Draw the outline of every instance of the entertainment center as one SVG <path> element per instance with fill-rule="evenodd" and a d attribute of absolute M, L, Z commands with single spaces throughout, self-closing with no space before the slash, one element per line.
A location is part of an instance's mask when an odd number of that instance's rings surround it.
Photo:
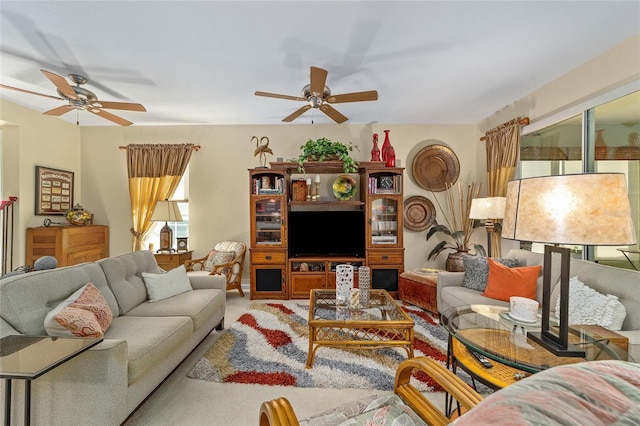
<path fill-rule="evenodd" d="M 277 299 L 308 298 L 311 289 L 335 289 L 335 269 L 338 264 L 352 264 L 356 269 L 354 283 L 357 287 L 357 267 L 367 266 L 371 267 L 372 289 L 386 289 L 392 296 L 397 297 L 399 276 L 404 269 L 403 224 L 403 168 L 388 168 L 381 162 L 361 162 L 357 173 L 347 175 L 355 178 L 355 194 L 345 197 L 334 193 L 333 182 L 345 177 L 341 162 L 337 161 L 304 162 L 304 174 L 299 171 L 297 162 L 270 162 L 270 168 L 249 169 L 250 197 L 250 299 Z M 318 183 L 319 192 L 315 200 L 305 195 L 308 182 Z"/>

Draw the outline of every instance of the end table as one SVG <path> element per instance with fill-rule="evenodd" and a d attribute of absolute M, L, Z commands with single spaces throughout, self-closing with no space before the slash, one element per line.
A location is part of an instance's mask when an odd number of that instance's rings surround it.
<path fill-rule="evenodd" d="M 160 252 L 154 253 L 158 266 L 167 271 L 178 267 L 179 266 L 184 264 L 186 260 L 192 260 L 192 256 L 193 250 L 188 251 L 166 252 Z"/>
<path fill-rule="evenodd" d="M 101 342 L 104 339 L 84 338 L 70 338 L 43 336 L 10 335 L 0 339 L 0 378 L 6 379 L 5 402 L 5 425 L 11 425 L 11 401 L 12 379 L 25 380 L 25 390 L 24 425 L 30 425 L 31 387 L 31 381 L 37 378 Z"/>

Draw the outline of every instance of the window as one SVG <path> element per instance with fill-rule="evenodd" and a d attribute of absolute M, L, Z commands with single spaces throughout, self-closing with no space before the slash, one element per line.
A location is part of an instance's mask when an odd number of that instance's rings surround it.
<path fill-rule="evenodd" d="M 173 231 L 173 236 L 172 247 L 176 249 L 176 238 L 188 237 L 189 232 L 189 206 L 188 199 L 189 177 L 189 167 L 187 167 L 184 174 L 174 194 L 171 198 L 172 201 L 177 201 L 183 220 L 182 222 L 168 222 L 167 224 Z M 153 244 L 157 250 L 160 238 L 160 229 L 164 226 L 164 222 L 154 222 L 152 225 L 147 237 L 147 244 Z"/>
<path fill-rule="evenodd" d="M 520 165 L 521 178 L 528 177 L 571 174 L 587 172 L 614 172 L 623 173 L 626 177 L 636 233 L 640 235 L 640 144 L 638 140 L 640 133 L 640 92 L 635 92 L 589 108 L 571 117 L 545 127 L 525 133 L 521 138 Z M 632 268 L 632 261 L 640 270 L 640 260 L 632 258 L 628 261 L 618 249 L 628 247 L 624 246 L 599 246 L 595 247 L 571 246 L 575 256 L 619 267 Z M 543 252 L 543 244 L 532 244 L 532 251 Z"/>

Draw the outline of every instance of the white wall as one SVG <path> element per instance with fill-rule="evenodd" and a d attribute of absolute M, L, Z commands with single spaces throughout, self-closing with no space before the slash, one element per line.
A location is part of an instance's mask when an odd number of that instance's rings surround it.
<path fill-rule="evenodd" d="M 411 168 L 411 160 L 420 148 L 431 143 L 446 143 L 459 157 L 461 171 L 460 180 L 466 183 L 475 177 L 475 154 L 479 136 L 474 125 L 341 125 L 218 126 L 169 126 L 147 127 L 87 127 L 82 129 L 82 161 L 85 172 L 82 197 L 85 207 L 94 212 L 96 223 L 110 225 L 111 256 L 131 250 L 129 198 L 127 182 L 126 153 L 117 147 L 129 144 L 152 143 L 194 143 L 202 146 L 201 150 L 193 153 L 190 164 L 190 224 L 189 247 L 195 250 L 194 256 L 204 256 L 216 241 L 228 239 L 249 242 L 249 184 L 248 169 L 259 165 L 259 158 L 252 156 L 255 145 L 250 143 L 252 136 L 268 136 L 274 155 L 267 161 L 275 161 L 278 156 L 287 160 L 298 156 L 300 146 L 308 140 L 323 137 L 344 142 L 352 142 L 360 148 L 352 156 L 358 160 L 369 160 L 373 133 L 379 133 L 382 141 L 383 130 L 390 129 L 390 140 L 403 167 Z M 406 269 L 418 268 L 426 262 L 426 255 L 436 241 L 425 242 L 426 232 L 413 232 L 405 229 Z M 432 196 L 413 182 L 408 169 L 405 174 L 405 198 L 414 195 Z M 444 266 L 443 256 L 437 260 Z"/>
<path fill-rule="evenodd" d="M 0 116 L 3 128 L 2 180 L 4 197 L 17 196 L 18 200 L 14 208 L 15 233 L 14 238 L 13 269 L 24 264 L 26 228 L 41 226 L 45 218 L 49 217 L 55 222 L 64 222 L 61 216 L 38 216 L 34 215 L 35 179 L 35 166 L 37 165 L 72 171 L 75 173 L 74 202 L 83 202 L 80 197 L 82 184 L 81 161 L 80 128 L 55 117 L 45 116 L 40 113 L 4 100 L 0 99 Z"/>
<path fill-rule="evenodd" d="M 95 223 L 109 225 L 111 229 L 111 255 L 130 251 L 130 220 L 125 155 L 117 146 L 133 143 L 165 143 L 188 142 L 202 145 L 202 150 L 193 154 L 191 165 L 190 201 L 191 205 L 190 244 L 198 255 L 203 255 L 212 243 L 221 239 L 239 239 L 248 242 L 248 180 L 247 169 L 259 165 L 250 142 L 251 136 L 268 136 L 276 157 L 291 158 L 307 139 L 323 137 L 357 144 L 361 150 L 354 155 L 359 160 L 369 159 L 372 133 L 391 129 L 391 140 L 406 172 L 405 196 L 418 195 L 431 196 L 412 182 L 410 170 L 412 157 L 424 145 L 438 141 L 450 146 L 460 159 L 462 181 L 478 180 L 486 187 L 485 150 L 479 138 L 486 130 L 518 116 L 528 116 L 533 123 L 610 90 L 640 79 L 640 33 L 620 45 L 488 117 L 476 125 L 327 125 L 219 126 L 90 127 L 80 128 L 53 117 L 49 117 L 0 99 L 0 119 L 9 124 L 4 126 L 3 169 L 4 196 L 18 194 L 20 211 L 18 221 L 20 239 L 17 254 L 24 263 L 24 235 L 26 227 L 42 225 L 43 216 L 33 216 L 34 182 L 34 164 L 76 171 L 76 199 L 95 214 Z M 420 267 L 432 245 L 424 242 L 426 232 L 417 233 L 405 230 L 406 270 Z M 482 243 L 486 240 L 482 230 L 478 230 L 473 239 Z M 444 257 L 428 266 L 443 267 Z M 505 243 L 503 251 L 509 248 Z"/>

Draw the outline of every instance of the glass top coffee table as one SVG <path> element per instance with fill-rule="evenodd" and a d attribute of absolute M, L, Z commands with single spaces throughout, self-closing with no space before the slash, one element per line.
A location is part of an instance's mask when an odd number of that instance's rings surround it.
<path fill-rule="evenodd" d="M 353 307 L 336 304 L 336 290 L 311 290 L 309 317 L 309 349 L 306 367 L 312 368 L 316 351 L 322 346 L 349 349 L 376 349 L 384 347 L 400 347 L 405 349 L 409 358 L 414 357 L 414 322 L 402 309 L 385 290 L 370 290 L 370 303 L 363 307 Z"/>
<path fill-rule="evenodd" d="M 585 350 L 585 357 L 559 357 L 543 348 L 527 337 L 526 332 L 540 330 L 539 321 L 535 323 L 525 323 L 513 320 L 506 313 L 509 308 L 489 305 L 469 305 L 450 308 L 442 315 L 442 322 L 452 338 L 470 351 L 474 351 L 489 359 L 524 372 L 533 373 L 556 366 L 584 361 L 614 359 L 631 360 L 629 355 L 609 339 L 602 337 L 593 331 L 593 327 L 576 325 L 568 327 L 570 331 L 569 342 Z M 484 372 L 490 375 L 491 368 L 486 368 Z"/>

